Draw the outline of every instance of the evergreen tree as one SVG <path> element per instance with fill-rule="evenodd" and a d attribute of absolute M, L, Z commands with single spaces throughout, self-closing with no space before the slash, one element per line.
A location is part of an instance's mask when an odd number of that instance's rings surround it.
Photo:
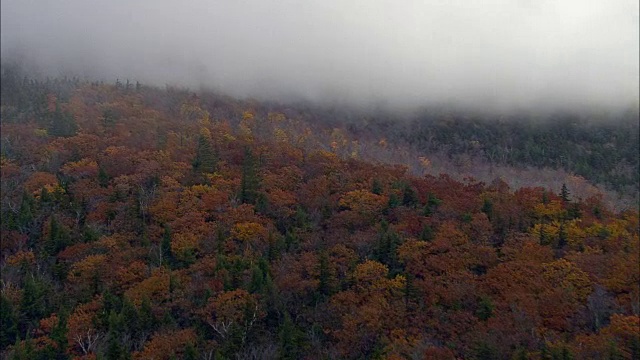
<path fill-rule="evenodd" d="M 107 360 L 118 360 L 126 358 L 126 351 L 123 346 L 124 324 L 122 317 L 112 310 L 109 315 L 108 320 L 108 332 L 107 349 L 106 356 Z"/>
<path fill-rule="evenodd" d="M 52 216 L 50 223 L 50 227 L 48 239 L 45 245 L 45 249 L 49 254 L 54 255 L 62 250 L 70 244 L 70 235 L 67 229 L 57 220 L 55 216 Z"/>
<path fill-rule="evenodd" d="M 563 220 L 560 224 L 558 231 L 558 237 L 557 248 L 560 249 L 564 247 L 567 243 L 567 235 L 564 222 Z"/>
<path fill-rule="evenodd" d="M 210 135 L 207 129 L 205 129 L 199 134 L 198 141 L 196 151 L 196 156 L 192 164 L 195 171 L 199 171 L 205 173 L 212 173 L 216 171 L 217 165 L 217 157 L 213 148 L 211 141 Z"/>
<path fill-rule="evenodd" d="M 372 185 L 372 187 L 371 192 L 377 195 L 381 195 L 383 191 L 382 185 L 380 181 L 378 179 L 374 179 Z"/>
<path fill-rule="evenodd" d="M 249 286 L 249 291 L 252 293 L 260 292 L 262 289 L 264 285 L 264 280 L 265 280 L 263 271 L 258 266 L 254 266 L 252 270 L 252 275 L 251 280 Z"/>
<path fill-rule="evenodd" d="M 640 359 L 640 334 L 635 334 L 637 335 L 631 338 L 630 344 L 631 358 L 634 359 Z"/>
<path fill-rule="evenodd" d="M 562 186 L 560 194 L 561 199 L 562 197 L 563 202 L 568 203 L 570 200 L 569 195 L 570 197 L 570 194 L 566 184 L 563 183 Z"/>
<path fill-rule="evenodd" d="M 549 203 L 549 196 L 547 192 L 543 190 L 542 195 L 542 203 L 545 204 L 545 205 Z"/>
<path fill-rule="evenodd" d="M 103 111 L 102 118 L 102 122 L 103 126 L 109 128 L 113 128 L 115 125 L 119 117 L 117 112 L 111 109 L 107 109 Z"/>
<path fill-rule="evenodd" d="M 418 203 L 418 198 L 416 193 L 414 189 L 409 185 L 405 185 L 404 187 L 403 194 L 402 205 L 404 206 L 411 207 L 415 207 Z"/>
<path fill-rule="evenodd" d="M 184 360 L 197 360 L 198 358 L 198 354 L 196 349 L 192 343 L 188 343 L 185 348 L 184 355 Z"/>
<path fill-rule="evenodd" d="M 496 348 L 492 345 L 485 342 L 481 342 L 476 348 L 476 354 L 475 359 L 480 360 L 495 360 L 499 359 L 498 352 Z"/>
<path fill-rule="evenodd" d="M 110 177 L 108 175 L 105 171 L 103 167 L 99 167 L 98 178 L 98 182 L 100 186 L 104 188 L 108 187 L 109 181 L 110 181 Z"/>
<path fill-rule="evenodd" d="M 40 203 L 45 204 L 51 201 L 52 199 L 52 197 L 46 187 L 42 187 L 40 195 Z"/>
<path fill-rule="evenodd" d="M 568 220 L 576 219 L 581 217 L 582 216 L 579 205 L 578 203 L 572 203 L 567 210 L 567 216 Z"/>
<path fill-rule="evenodd" d="M 489 199 L 484 199 L 482 208 L 481 209 L 482 212 L 486 214 L 488 219 L 491 221 L 493 216 L 493 204 L 491 200 Z"/>
<path fill-rule="evenodd" d="M 135 338 L 140 335 L 140 329 L 141 331 L 140 323 L 139 314 L 136 308 L 133 304 L 128 298 L 124 297 L 123 302 L 122 308 L 120 314 L 121 318 L 126 320 L 124 323 L 126 328 L 126 332 L 130 337 Z"/>
<path fill-rule="evenodd" d="M 395 193 L 392 193 L 389 195 L 389 199 L 387 205 L 387 209 L 393 209 L 399 206 L 401 202 L 400 201 L 398 197 Z"/>
<path fill-rule="evenodd" d="M 423 213 L 424 216 L 431 216 L 435 211 L 440 204 L 441 204 L 442 200 L 438 199 L 434 194 L 430 193 L 428 193 L 427 198 L 427 203 L 424 208 Z"/>
<path fill-rule="evenodd" d="M 66 354 L 68 346 L 67 336 L 68 330 L 67 323 L 68 315 L 66 311 L 61 311 L 58 315 L 58 323 L 53 328 L 50 335 L 51 339 L 55 342 L 57 346 L 55 349 L 56 359 L 65 359 L 69 357 Z"/>
<path fill-rule="evenodd" d="M 21 342 L 18 337 L 13 347 L 14 351 L 12 355 L 11 360 L 33 360 L 36 356 L 33 343 L 31 339 L 28 336 L 27 339 Z"/>
<path fill-rule="evenodd" d="M 16 221 L 17 226 L 19 231 L 23 233 L 27 233 L 30 229 L 34 217 L 33 213 L 35 202 L 33 198 L 27 193 L 23 191 L 23 194 L 20 207 Z"/>
<path fill-rule="evenodd" d="M 151 307 L 151 303 L 148 297 L 145 296 L 142 301 L 139 313 L 139 320 L 140 328 L 142 332 L 151 333 L 154 328 L 155 328 L 157 321 Z"/>
<path fill-rule="evenodd" d="M 51 115 L 51 120 L 49 128 L 49 134 L 54 136 L 63 137 L 70 137 L 75 135 L 78 129 L 78 127 L 73 117 L 70 113 L 61 111 L 60 107 L 57 102 L 55 110 Z"/>
<path fill-rule="evenodd" d="M 240 196 L 240 201 L 243 203 L 255 204 L 258 197 L 258 191 L 260 187 L 260 181 L 257 166 L 258 168 L 257 162 L 251 150 L 247 147 L 245 150 L 245 154 L 242 168 L 242 172 Z"/>
<path fill-rule="evenodd" d="M 34 327 L 46 312 L 46 289 L 43 283 L 37 280 L 32 274 L 28 274 L 25 281 L 20 305 L 21 319 L 21 323 L 29 327 Z"/>
<path fill-rule="evenodd" d="M 171 230 L 168 224 L 164 224 L 164 231 L 161 243 L 161 256 L 163 261 L 170 267 L 172 263 L 173 259 L 171 247 Z"/>
<path fill-rule="evenodd" d="M 291 231 L 287 231 L 284 238 L 285 247 L 287 251 L 289 251 L 295 247 L 296 247 L 299 241 L 299 240 L 295 232 Z"/>
<path fill-rule="evenodd" d="M 432 241 L 434 237 L 434 232 L 432 227 L 428 224 L 424 224 L 423 228 L 420 234 L 420 240 L 427 241 Z"/>
<path fill-rule="evenodd" d="M 383 225 L 378 236 L 378 240 L 374 252 L 375 258 L 380 262 L 388 266 L 391 274 L 399 270 L 400 263 L 397 256 L 397 249 L 401 242 L 400 236 L 394 231 L 389 229 Z"/>
<path fill-rule="evenodd" d="M 269 261 L 272 262 L 280 258 L 281 252 L 283 246 L 282 243 L 283 241 L 281 236 L 275 236 L 270 231 L 268 238 L 269 248 L 268 246 L 267 256 Z"/>
<path fill-rule="evenodd" d="M 546 231 L 544 223 L 542 223 L 540 227 L 539 236 L 539 244 L 545 246 L 550 244 L 550 241 L 549 236 Z"/>
<path fill-rule="evenodd" d="M 4 294 L 0 294 L 0 348 L 4 349 L 9 345 L 15 342 L 17 338 L 18 332 L 18 320 L 12 303 Z"/>
<path fill-rule="evenodd" d="M 563 347 L 556 348 L 551 351 L 551 359 L 554 360 L 573 360 L 574 358 L 570 351 L 566 346 L 561 346 Z"/>
<path fill-rule="evenodd" d="M 114 294 L 107 288 L 104 292 L 102 298 L 102 310 L 98 314 L 98 322 L 102 327 L 109 328 L 109 318 L 112 312 L 117 313 L 121 312 L 122 306 L 122 302 L 120 298 Z"/>
<path fill-rule="evenodd" d="M 299 359 L 301 354 L 301 342 L 302 336 L 292 320 L 289 313 L 285 312 L 283 321 L 278 330 L 280 359 Z"/>
<path fill-rule="evenodd" d="M 476 316 L 481 320 L 485 321 L 492 317 L 493 315 L 494 305 L 492 301 L 489 297 L 482 297 L 478 303 L 478 307 L 476 311 Z"/>

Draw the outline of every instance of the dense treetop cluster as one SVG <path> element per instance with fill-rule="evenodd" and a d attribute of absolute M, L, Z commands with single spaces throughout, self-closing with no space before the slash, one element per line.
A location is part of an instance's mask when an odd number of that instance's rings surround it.
<path fill-rule="evenodd" d="M 284 111 L 269 111 L 254 102 L 220 97 L 204 100 L 186 90 L 150 88 L 129 82 L 112 85 L 64 80 L 42 82 L 13 78 L 15 89 L 7 92 L 2 80 L 1 231 L 2 268 L 0 353 L 10 359 L 301 359 L 459 359 L 635 359 L 640 356 L 638 211 L 611 212 L 598 196 L 575 200 L 567 186 L 557 193 L 541 188 L 510 189 L 505 182 L 456 181 L 446 175 L 415 177 L 405 167 L 372 164 L 341 154 L 340 133 L 320 140 L 314 127 Z"/>

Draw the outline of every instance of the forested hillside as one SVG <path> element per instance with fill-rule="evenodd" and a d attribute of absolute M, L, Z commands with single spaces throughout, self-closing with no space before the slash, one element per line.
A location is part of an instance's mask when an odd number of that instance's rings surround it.
<path fill-rule="evenodd" d="M 221 96 L 202 97 L 182 89 L 158 89 L 122 80 L 115 84 L 87 83 L 72 79 L 34 81 L 3 67 L 2 88 L 1 232 L 2 270 L 0 346 L 3 359 L 513 359 L 637 359 L 640 355 L 640 246 L 637 210 L 613 212 L 598 195 L 579 199 L 573 189 L 511 188 L 504 182 L 457 181 L 446 175 L 415 176 L 407 166 L 375 164 L 361 160 L 373 146 L 363 138 L 370 136 L 381 151 L 389 146 L 371 129 L 358 141 L 359 125 L 342 129 L 304 118 L 299 111 Z M 502 162 L 566 166 L 612 184 L 637 185 L 637 160 L 627 147 L 637 142 L 637 124 L 608 125 L 553 122 L 550 126 L 478 121 L 473 129 L 454 120 L 422 123 L 411 136 L 386 132 L 390 143 L 406 136 L 420 146 L 446 145 L 452 153 L 481 149 Z M 493 132 L 510 144 L 490 141 Z"/>
<path fill-rule="evenodd" d="M 558 169 L 583 177 L 590 181 L 620 193 L 637 197 L 640 169 L 638 155 L 640 128 L 640 121 L 637 108 L 616 112 L 543 112 L 536 114 L 525 112 L 518 114 L 489 115 L 449 110 L 445 108 L 429 108 L 398 114 L 381 109 L 377 111 L 347 111 L 341 108 L 325 108 L 310 106 L 304 109 L 310 121 L 328 123 L 336 127 L 344 126 L 357 139 L 367 138 L 382 139 L 396 146 L 411 145 L 413 150 L 431 156 L 439 155 L 453 163 L 470 159 L 489 165 L 521 168 L 526 167 Z"/>
<path fill-rule="evenodd" d="M 492 163 L 514 166 L 531 165 L 539 168 L 543 167 L 560 168 L 584 177 L 595 183 L 604 184 L 617 191 L 626 192 L 637 191 L 640 169 L 638 161 L 639 135 L 639 120 L 637 111 L 630 110 L 616 115 L 602 115 L 594 114 L 590 116 L 559 113 L 542 117 L 528 116 L 505 116 L 497 119 L 488 117 L 455 115 L 456 114 L 427 114 L 411 122 L 399 135 L 400 141 L 407 141 L 428 152 L 445 151 L 448 155 L 477 154 Z"/>

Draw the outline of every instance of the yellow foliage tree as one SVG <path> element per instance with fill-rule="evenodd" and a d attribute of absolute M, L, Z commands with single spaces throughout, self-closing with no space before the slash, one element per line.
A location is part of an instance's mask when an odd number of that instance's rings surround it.
<path fill-rule="evenodd" d="M 593 289 L 592 283 L 587 273 L 583 272 L 576 264 L 564 259 L 559 259 L 557 260 L 543 265 L 543 276 L 554 286 L 560 287 L 565 290 L 574 295 L 577 301 L 584 303 Z"/>

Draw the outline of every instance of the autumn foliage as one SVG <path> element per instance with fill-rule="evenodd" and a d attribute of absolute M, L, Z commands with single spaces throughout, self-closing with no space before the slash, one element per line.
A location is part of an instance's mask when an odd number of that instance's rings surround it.
<path fill-rule="evenodd" d="M 1 353 L 9 358 L 152 359 L 276 358 L 291 359 L 463 359 L 639 359 L 640 250 L 637 211 L 613 212 L 597 197 L 571 199 L 557 189 L 532 188 L 512 189 L 498 179 L 490 185 L 470 179 L 460 183 L 446 175 L 416 177 L 404 167 L 368 163 L 357 159 L 367 149 L 333 128 L 315 136 L 312 125 L 280 108 L 213 95 L 200 97 L 182 90 L 75 83 L 57 88 L 33 85 L 32 91 L 46 95 L 29 107 L 8 103 L 2 105 L 2 226 Z M 57 110 L 65 123 L 52 134 L 50 120 Z"/>

